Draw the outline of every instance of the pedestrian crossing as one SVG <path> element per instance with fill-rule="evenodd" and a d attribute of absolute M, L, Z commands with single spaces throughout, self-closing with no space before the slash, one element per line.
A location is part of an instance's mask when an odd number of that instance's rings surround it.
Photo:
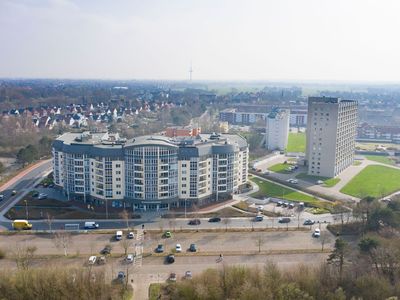
<path fill-rule="evenodd" d="M 144 232 L 142 229 L 138 229 L 137 231 L 136 238 L 135 250 L 135 254 L 134 265 L 138 267 L 142 267 L 143 249 Z"/>

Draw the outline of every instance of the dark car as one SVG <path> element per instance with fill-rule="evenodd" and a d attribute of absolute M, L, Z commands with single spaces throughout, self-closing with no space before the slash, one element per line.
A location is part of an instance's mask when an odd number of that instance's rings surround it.
<path fill-rule="evenodd" d="M 119 271 L 121 272 L 118 272 L 117 279 L 121 281 L 123 281 L 124 280 L 126 276 L 124 272 L 123 271 Z"/>
<path fill-rule="evenodd" d="M 107 245 L 99 252 L 104 255 L 108 255 L 111 254 L 112 247 L 110 246 L 112 245 Z"/>
<path fill-rule="evenodd" d="M 254 218 L 254 222 L 259 222 L 263 221 L 263 216 L 262 215 L 258 215 Z"/>
<path fill-rule="evenodd" d="M 311 225 L 315 224 L 315 221 L 308 219 L 306 219 L 303 224 L 304 225 Z"/>
<path fill-rule="evenodd" d="M 197 225 L 201 224 L 201 223 L 200 219 L 194 219 L 190 220 L 188 224 L 191 225 Z"/>
<path fill-rule="evenodd" d="M 162 244 L 159 244 L 156 249 L 155 251 L 156 253 L 160 253 L 164 252 L 164 249 Z"/>
<path fill-rule="evenodd" d="M 190 244 L 189 251 L 192 252 L 197 252 L 196 244 Z"/>
<path fill-rule="evenodd" d="M 166 257 L 166 262 L 170 264 L 171 264 L 175 262 L 175 258 L 174 255 L 171 254 Z"/>
<path fill-rule="evenodd" d="M 38 197 L 39 196 L 39 192 L 37 191 L 33 191 L 32 193 L 32 197 Z"/>
<path fill-rule="evenodd" d="M 292 220 L 291 219 L 287 217 L 282 217 L 284 218 L 279 218 L 278 221 L 280 223 L 288 223 Z"/>
<path fill-rule="evenodd" d="M 211 223 L 216 222 L 220 222 L 221 220 L 221 218 L 217 217 L 212 217 L 214 218 L 211 218 L 207 221 L 209 222 L 213 222 Z"/>

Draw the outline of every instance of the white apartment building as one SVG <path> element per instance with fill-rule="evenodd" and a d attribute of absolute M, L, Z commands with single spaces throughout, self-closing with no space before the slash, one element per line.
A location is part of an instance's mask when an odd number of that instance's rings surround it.
<path fill-rule="evenodd" d="M 140 210 L 154 210 L 167 209 L 181 206 L 201 205 L 205 203 L 222 200 L 239 191 L 242 186 L 247 182 L 248 148 L 246 140 L 238 135 L 222 134 L 200 134 L 195 137 L 170 138 L 163 136 L 143 136 L 127 141 L 114 134 L 85 132 L 87 133 L 67 133 L 58 138 L 53 144 L 53 159 L 54 181 L 57 186 L 63 189 L 68 197 L 92 202 L 99 205 L 107 205 L 111 202 L 114 207 L 129 207 Z"/>
<path fill-rule="evenodd" d="M 289 130 L 290 111 L 286 109 L 273 109 L 272 113 L 269 113 L 266 119 L 266 148 L 269 150 L 285 150 L 287 146 Z"/>
<path fill-rule="evenodd" d="M 313 175 L 327 177 L 335 177 L 348 167 L 353 164 L 354 156 L 357 121 L 357 114 L 358 102 L 351 100 L 342 100 L 338 98 L 324 97 L 309 97 L 308 104 L 307 139 L 306 158 L 308 166 L 308 174 Z"/>

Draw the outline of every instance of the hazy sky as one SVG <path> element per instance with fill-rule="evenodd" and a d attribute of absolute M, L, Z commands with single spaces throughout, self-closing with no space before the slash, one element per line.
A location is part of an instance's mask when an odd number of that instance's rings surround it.
<path fill-rule="evenodd" d="M 0 77 L 35 77 L 145 79 L 187 79 L 191 60 L 194 68 L 193 79 L 243 80 L 305 80 L 400 81 L 400 0 L 262 0 L 258 1 L 212 0 L 45 0 L 0 0 Z"/>

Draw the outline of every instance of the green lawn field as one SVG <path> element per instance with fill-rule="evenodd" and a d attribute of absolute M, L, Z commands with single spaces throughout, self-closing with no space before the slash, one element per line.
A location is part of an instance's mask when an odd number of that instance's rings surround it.
<path fill-rule="evenodd" d="M 368 196 L 377 197 L 382 197 L 392 193 L 400 189 L 400 170 L 384 166 L 374 165 L 370 165 L 365 168 L 359 173 L 345 186 L 340 190 L 343 193 L 360 198 Z"/>
<path fill-rule="evenodd" d="M 304 202 L 309 204 L 312 206 L 328 209 L 332 207 L 331 203 L 325 201 L 321 201 L 313 197 L 296 191 L 290 188 L 281 186 L 277 184 L 255 177 L 249 179 L 259 186 L 259 191 L 250 195 L 252 197 L 258 198 L 263 197 L 272 197 L 281 198 L 292 201 L 299 202 Z"/>
<path fill-rule="evenodd" d="M 304 133 L 289 133 L 287 149 L 285 150 L 288 152 L 300 152 L 305 153 L 306 143 L 306 134 Z"/>
<path fill-rule="evenodd" d="M 291 164 L 287 164 L 279 163 L 280 164 L 276 164 L 268 168 L 268 170 L 278 173 L 287 173 L 289 172 L 285 170 L 290 167 L 291 166 L 292 166 Z"/>
<path fill-rule="evenodd" d="M 391 165 L 395 165 L 394 161 L 390 159 L 386 156 L 370 155 L 366 156 L 367 159 L 373 161 L 379 162 L 385 164 Z"/>

